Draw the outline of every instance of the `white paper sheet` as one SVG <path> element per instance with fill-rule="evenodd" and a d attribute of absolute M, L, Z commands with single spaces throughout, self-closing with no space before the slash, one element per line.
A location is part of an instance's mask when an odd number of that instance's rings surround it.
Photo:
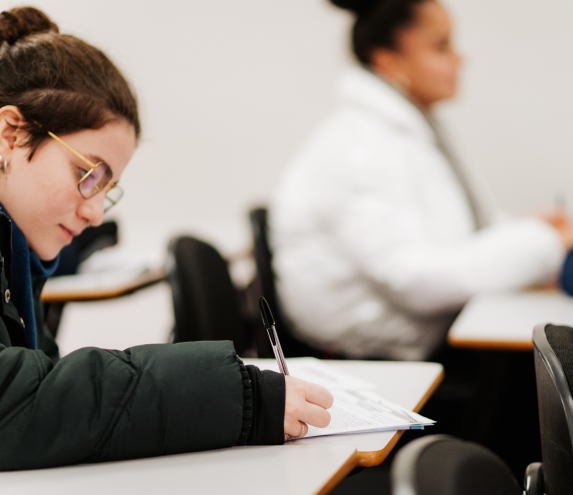
<path fill-rule="evenodd" d="M 390 431 L 408 429 L 420 429 L 434 424 L 436 422 L 410 411 L 397 404 L 388 401 L 372 390 L 376 388 L 375 384 L 363 379 L 335 369 L 326 362 L 313 358 L 290 358 L 286 360 L 290 375 L 310 382 L 322 385 L 334 395 L 334 404 L 329 410 L 331 417 L 331 422 L 329 426 L 321 429 L 311 426 L 305 438 L 322 436 L 379 431 Z M 269 361 L 261 368 L 278 371 L 278 367 L 275 361 Z"/>
<path fill-rule="evenodd" d="M 355 390 L 372 389 L 377 388 L 375 384 L 366 380 L 338 370 L 330 366 L 326 363 L 318 359 L 309 357 L 303 358 L 290 358 L 286 360 L 290 375 L 312 383 L 318 384 L 326 388 L 331 391 L 336 390 Z M 278 367 L 275 361 L 265 364 L 264 369 L 268 369 L 274 371 L 278 371 Z"/>
<path fill-rule="evenodd" d="M 341 390 L 331 390 L 334 397 L 334 404 L 329 411 L 331 415 L 331 422 L 329 426 L 323 429 L 310 426 L 306 438 L 319 436 L 378 431 L 389 431 L 414 428 L 421 428 L 434 424 L 435 422 L 384 399 L 373 391 L 367 390 L 357 390 L 353 391 Z"/>

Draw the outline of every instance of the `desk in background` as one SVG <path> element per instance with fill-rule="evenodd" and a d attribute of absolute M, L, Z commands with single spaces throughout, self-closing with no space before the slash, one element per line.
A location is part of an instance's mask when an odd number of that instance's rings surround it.
<path fill-rule="evenodd" d="M 539 425 L 532 337 L 533 327 L 539 323 L 549 323 L 573 325 L 573 298 L 555 290 L 540 290 L 538 291 L 506 292 L 483 294 L 471 298 L 453 324 L 448 335 L 448 342 L 450 346 L 473 354 L 477 360 L 477 377 L 474 387 L 474 397 L 464 421 L 464 438 L 484 444 L 503 458 L 512 468 L 517 477 L 522 475 L 527 464 L 541 458 Z"/>
<path fill-rule="evenodd" d="M 533 350 L 532 335 L 534 326 L 539 323 L 549 323 L 573 325 L 573 298 L 557 291 L 533 291 L 529 292 L 515 292 L 482 294 L 471 298 L 453 324 L 448 335 L 448 342 L 452 347 L 512 351 L 529 351 Z"/>
<path fill-rule="evenodd" d="M 138 460 L 40 470 L 0 473 L 0 485 L 2 492 L 17 495 L 40 493 L 44 495 L 91 495 L 136 493 L 140 495 L 155 495 L 166 492 L 172 495 L 195 493 L 207 494 L 244 493 L 251 495 L 308 495 L 329 493 L 355 466 L 371 466 L 379 464 L 385 459 L 403 432 L 394 431 L 313 438 L 289 442 L 283 446 L 252 446 Z M 436 363 L 329 361 L 328 364 L 377 384 L 377 391 L 389 400 L 418 412 L 443 378 L 443 367 Z M 255 365 L 257 360 L 247 360 Z"/>
<path fill-rule="evenodd" d="M 63 303 L 77 301 L 90 301 L 115 298 L 132 293 L 136 291 L 164 280 L 166 276 L 163 265 L 149 270 L 119 270 L 115 272 L 95 273 L 62 276 L 48 279 L 41 295 L 43 303 Z"/>

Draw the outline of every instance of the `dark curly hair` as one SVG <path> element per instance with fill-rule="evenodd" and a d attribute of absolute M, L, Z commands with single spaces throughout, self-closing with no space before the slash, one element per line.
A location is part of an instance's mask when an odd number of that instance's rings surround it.
<path fill-rule="evenodd" d="M 99 129 L 112 120 L 123 119 L 133 126 L 137 139 L 141 131 L 136 97 L 125 78 L 103 52 L 76 37 L 60 34 L 57 26 L 40 10 L 30 7 L 21 7 L 0 13 L 0 106 L 13 105 L 19 108 L 26 120 L 22 127 L 29 135 L 24 145 L 30 147 L 29 160 L 41 143 L 48 138 L 47 130 L 60 134 L 67 134 L 86 129 Z"/>
<path fill-rule="evenodd" d="M 362 64 L 369 65 L 371 61 L 371 56 L 374 49 L 381 48 L 396 49 L 396 36 L 399 30 L 415 21 L 415 7 L 427 0 L 329 0 L 335 5 L 341 8 L 352 11 L 357 17 L 353 27 L 352 38 L 353 51 L 356 57 Z"/>

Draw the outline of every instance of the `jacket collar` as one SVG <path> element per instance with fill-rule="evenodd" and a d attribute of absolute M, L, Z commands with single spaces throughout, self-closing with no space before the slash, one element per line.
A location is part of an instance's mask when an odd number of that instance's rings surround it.
<path fill-rule="evenodd" d="M 34 279 L 43 279 L 53 274 L 57 267 L 59 256 L 49 262 L 42 262 L 36 254 L 30 251 L 25 235 L 11 219 L 1 204 L 0 206 L 2 213 L 0 220 L 2 253 L 7 264 L 6 268 L 10 269 L 11 275 L 7 272 L 8 286 L 4 290 L 10 292 L 10 297 L 5 297 L 6 302 L 11 301 L 16 307 L 25 324 L 24 330 L 26 334 L 28 347 L 32 349 L 37 349 L 37 339 L 36 318 L 34 304 Z M 12 245 L 7 245 L 10 240 Z M 9 229 L 10 235 L 7 235 Z"/>
<path fill-rule="evenodd" d="M 337 95 L 344 102 L 366 108 L 393 126 L 418 138 L 435 143 L 436 137 L 426 115 L 413 103 L 397 89 L 389 83 L 365 68 L 355 66 L 347 71 L 343 76 L 338 86 Z"/>
<path fill-rule="evenodd" d="M 5 274 L 10 285 L 12 284 L 12 223 L 9 217 L 0 210 L 0 260 L 1 268 L 5 269 Z"/>

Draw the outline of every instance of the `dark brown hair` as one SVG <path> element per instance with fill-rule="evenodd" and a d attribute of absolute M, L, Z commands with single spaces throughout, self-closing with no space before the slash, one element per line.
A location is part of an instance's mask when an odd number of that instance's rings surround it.
<path fill-rule="evenodd" d="M 355 56 L 362 64 L 370 65 L 372 52 L 378 48 L 397 49 L 396 38 L 399 31 L 415 21 L 415 6 L 429 0 L 329 0 L 335 5 L 341 8 L 349 10 L 355 13 L 356 17 L 352 33 L 352 43 Z"/>
<path fill-rule="evenodd" d="M 100 50 L 73 36 L 60 34 L 57 26 L 43 12 L 31 7 L 21 7 L 0 13 L 0 107 L 11 105 L 18 107 L 27 122 L 21 127 L 29 133 L 25 145 L 30 147 L 30 160 L 41 143 L 48 138 L 47 131 L 64 135 L 86 129 L 99 129 L 109 122 L 118 119 L 123 119 L 133 126 L 137 139 L 141 132 L 136 98 L 127 81 L 118 69 Z"/>

